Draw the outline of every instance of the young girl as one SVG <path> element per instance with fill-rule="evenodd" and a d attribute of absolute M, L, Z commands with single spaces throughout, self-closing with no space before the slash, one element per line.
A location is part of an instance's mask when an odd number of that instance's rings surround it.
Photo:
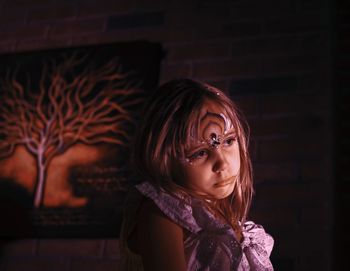
<path fill-rule="evenodd" d="M 177 79 L 164 84 L 156 90 L 145 107 L 146 111 L 135 144 L 134 161 L 143 181 L 136 185 L 127 202 L 125 215 L 120 236 L 120 241 L 124 270 L 166 271 L 205 270 L 216 271 L 237 270 L 274 270 L 269 258 L 273 245 L 273 240 L 261 226 L 246 220 L 253 192 L 251 164 L 248 152 L 247 128 L 232 101 L 220 90 L 206 84 L 187 79 Z"/>

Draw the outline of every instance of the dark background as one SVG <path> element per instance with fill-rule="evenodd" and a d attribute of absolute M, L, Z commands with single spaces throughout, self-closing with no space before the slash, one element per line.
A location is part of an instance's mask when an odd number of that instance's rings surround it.
<path fill-rule="evenodd" d="M 208 82 L 230 93 L 246 115 L 251 127 L 251 151 L 255 173 L 256 194 L 250 219 L 262 224 L 275 238 L 275 246 L 271 257 L 276 270 L 343 270 L 348 257 L 345 244 L 349 244 L 348 226 L 343 218 L 348 215 L 349 189 L 348 159 L 349 147 L 349 108 L 350 6 L 349 1 L 315 0 L 169 0 L 72 1 L 58 0 L 0 0 L 0 53 L 29 51 L 123 41 L 144 40 L 161 43 L 166 53 L 161 69 L 160 82 L 181 76 L 191 77 Z M 117 239 L 37 239 L 3 240 L 0 267 L 0 271 L 27 270 L 57 270 L 62 271 L 117 270 L 120 259 Z"/>

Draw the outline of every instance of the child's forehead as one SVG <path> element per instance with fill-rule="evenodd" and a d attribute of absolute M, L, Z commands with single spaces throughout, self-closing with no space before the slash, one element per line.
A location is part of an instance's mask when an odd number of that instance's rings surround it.
<path fill-rule="evenodd" d="M 222 123 L 225 127 L 227 130 L 229 127 L 229 125 L 232 125 L 232 121 L 225 107 L 214 102 L 210 101 L 206 101 L 203 105 L 201 109 L 201 111 L 199 115 L 199 119 L 198 125 L 202 125 L 208 122 L 218 122 Z"/>
<path fill-rule="evenodd" d="M 227 117 L 222 113 L 218 113 L 207 111 L 206 113 L 200 120 L 198 128 L 198 136 L 202 138 L 207 138 L 210 134 L 214 133 L 217 135 L 224 135 L 229 132 L 228 131 L 232 129 L 232 125 L 231 122 L 228 117 Z"/>
<path fill-rule="evenodd" d="M 233 124 L 229 115 L 225 108 L 213 102 L 206 102 L 201 109 L 196 122 L 192 126 L 190 130 L 190 135 L 191 139 L 201 139 L 206 138 L 209 134 L 214 133 L 218 135 L 225 135 L 226 133 L 234 131 Z"/>
<path fill-rule="evenodd" d="M 219 113 L 225 111 L 225 109 L 223 105 L 218 102 L 215 102 L 211 100 L 206 100 L 203 104 L 201 108 L 201 114 L 205 114 L 207 111 Z"/>

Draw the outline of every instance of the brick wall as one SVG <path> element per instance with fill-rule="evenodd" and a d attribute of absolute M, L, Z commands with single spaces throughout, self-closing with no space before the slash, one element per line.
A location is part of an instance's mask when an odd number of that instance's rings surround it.
<path fill-rule="evenodd" d="M 251 218 L 265 227 L 276 238 L 272 259 L 276 270 L 331 270 L 332 255 L 333 203 L 332 151 L 331 48 L 331 15 L 330 0 L 196 0 L 165 1 L 161 0 L 96 1 L 88 0 L 0 0 L 0 53 L 25 51 L 122 41 L 143 40 L 161 42 L 167 54 L 162 64 L 160 82 L 182 76 L 191 77 L 209 82 L 228 92 L 241 107 L 251 126 L 251 150 L 255 171 L 255 187 L 256 191 Z M 117 246 L 118 240 L 110 239 L 79 240 L 45 239 L 3 242 L 0 263 L 0 271 L 29 270 L 59 270 L 63 271 L 118 270 L 119 256 Z"/>
<path fill-rule="evenodd" d="M 349 138 L 350 134 L 350 80 L 350 34 L 350 3 L 347 1 L 337 1 L 334 9 L 336 13 L 334 20 L 335 31 L 334 32 L 334 52 L 333 56 L 334 70 L 334 82 L 335 90 L 333 94 L 334 106 L 334 123 L 336 140 L 334 149 L 335 193 L 335 204 L 336 208 L 335 217 L 335 226 L 334 230 L 336 234 L 334 240 L 335 255 L 334 264 L 335 270 L 341 270 L 348 265 L 347 250 L 345 249 L 350 242 L 350 238 L 348 231 L 350 224 L 346 214 L 349 212 L 350 202 L 350 182 L 348 166 L 349 166 L 350 144 Z"/>

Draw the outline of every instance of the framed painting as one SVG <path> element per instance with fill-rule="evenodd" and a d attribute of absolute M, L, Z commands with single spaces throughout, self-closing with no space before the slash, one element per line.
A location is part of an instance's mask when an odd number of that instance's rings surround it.
<path fill-rule="evenodd" d="M 3 218 L 0 233 L 2 237 L 117 237 L 120 227 L 123 202 L 128 187 L 133 184 L 133 172 L 129 162 L 130 145 L 144 100 L 148 93 L 157 86 L 162 52 L 160 44 L 140 41 L 91 46 L 18 53 L 0 55 L 0 208 Z"/>

